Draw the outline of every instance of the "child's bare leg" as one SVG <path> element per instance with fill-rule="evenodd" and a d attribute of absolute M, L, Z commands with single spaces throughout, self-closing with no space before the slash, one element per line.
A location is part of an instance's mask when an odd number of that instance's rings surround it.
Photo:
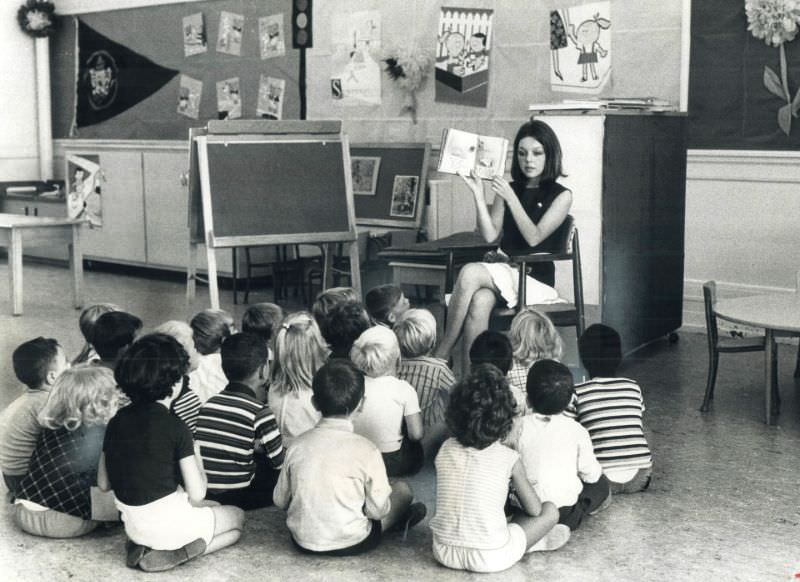
<path fill-rule="evenodd" d="M 216 506 L 211 508 L 214 513 L 215 519 L 215 526 L 213 538 L 205 550 L 204 554 L 208 554 L 228 546 L 232 545 L 238 541 L 241 536 L 245 517 L 244 510 L 234 506 Z"/>
<path fill-rule="evenodd" d="M 533 517 L 523 513 L 516 514 L 512 519 L 512 523 L 516 523 L 524 530 L 526 537 L 527 548 L 530 548 L 537 542 L 549 533 L 552 528 L 558 523 L 559 515 L 558 510 L 553 503 L 545 502 L 542 506 L 541 514 L 537 517 Z"/>
<path fill-rule="evenodd" d="M 453 348 L 460 335 L 474 295 L 477 291 L 484 288 L 490 290 L 494 288 L 493 282 L 488 270 L 481 263 L 471 263 L 464 266 L 458 276 L 453 292 L 447 314 L 447 323 L 444 336 L 435 352 L 435 356 L 447 360 Z"/>
<path fill-rule="evenodd" d="M 400 480 L 392 482 L 392 492 L 390 496 L 391 506 L 390 512 L 385 517 L 381 519 L 382 530 L 386 531 L 399 521 L 406 513 L 413 500 L 413 491 L 406 481 Z"/>

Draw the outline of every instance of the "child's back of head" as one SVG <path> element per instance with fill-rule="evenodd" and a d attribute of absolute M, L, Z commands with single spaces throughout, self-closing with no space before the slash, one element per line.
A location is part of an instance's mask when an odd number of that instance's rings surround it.
<path fill-rule="evenodd" d="M 159 333 L 163 333 L 176 339 L 184 349 L 189 357 L 189 371 L 196 369 L 199 362 L 200 355 L 195 346 L 193 336 L 193 331 L 190 325 L 184 321 L 176 320 L 169 320 L 156 327 L 153 331 Z"/>
<path fill-rule="evenodd" d="M 319 292 L 312 307 L 312 313 L 317 323 L 321 325 L 321 320 L 335 307 L 344 303 L 359 302 L 360 298 L 353 287 L 334 287 Z"/>
<path fill-rule="evenodd" d="M 566 366 L 553 360 L 546 359 L 535 362 L 529 370 L 526 387 L 528 402 L 535 412 L 545 415 L 559 414 L 566 409 L 573 396 L 574 388 L 572 374 Z"/>
<path fill-rule="evenodd" d="M 350 416 L 359 406 L 364 395 L 364 374 L 354 366 L 352 362 L 345 360 L 331 360 L 321 367 L 315 374 L 312 382 L 313 398 L 314 405 L 323 417 Z"/>
<path fill-rule="evenodd" d="M 363 305 L 357 302 L 346 302 L 333 308 L 318 322 L 322 335 L 331 348 L 331 357 L 348 358 L 353 344 L 358 337 L 367 329 L 371 327 L 372 323 Z"/>
<path fill-rule="evenodd" d="M 310 388 L 315 372 L 326 363 L 330 351 L 322 337 L 318 325 L 309 312 L 299 312 L 287 316 L 279 328 L 275 337 L 274 347 L 275 351 L 275 367 L 272 371 L 272 387 L 281 392 L 291 392 Z"/>
<path fill-rule="evenodd" d="M 217 309 L 207 309 L 202 311 L 193 317 L 190 324 L 193 330 L 193 336 L 196 348 L 201 355 L 206 355 L 216 353 L 220 348 L 222 344 L 234 331 L 234 321 L 230 314 L 223 310 Z"/>
<path fill-rule="evenodd" d="M 451 390 L 446 416 L 447 425 L 451 433 L 462 446 L 483 449 L 507 436 L 512 427 L 516 404 L 504 374 L 493 364 L 479 364 L 474 369 Z"/>
<path fill-rule="evenodd" d="M 515 360 L 523 365 L 528 366 L 537 360 L 548 359 L 560 360 L 563 353 L 563 342 L 551 320 L 545 315 L 531 307 L 525 307 L 516 315 L 512 321 L 509 333 L 509 337 L 514 351 L 513 355 Z"/>
<path fill-rule="evenodd" d="M 19 345 L 12 354 L 12 361 L 15 374 L 20 382 L 32 389 L 38 389 L 53 382 L 66 366 L 66 362 L 61 348 L 57 340 L 40 336 Z M 62 364 L 59 360 L 64 360 Z"/>
<path fill-rule="evenodd" d="M 92 354 L 92 344 L 91 339 L 95 323 L 100 316 L 111 311 L 121 311 L 121 308 L 114 304 L 108 303 L 98 303 L 87 307 L 82 311 L 79 320 L 79 328 L 85 340 L 85 344 L 81 351 L 72 362 L 72 366 L 87 362 L 90 358 Z"/>
<path fill-rule="evenodd" d="M 282 308 L 274 303 L 262 302 L 250 306 L 243 315 L 241 324 L 242 332 L 253 334 L 260 336 L 265 343 L 271 341 L 284 318 L 284 313 Z"/>
<path fill-rule="evenodd" d="M 512 366 L 513 356 L 513 350 L 510 341 L 506 335 L 498 331 L 487 330 L 478 335 L 473 342 L 469 352 L 470 363 L 473 368 L 482 364 L 494 364 L 505 376 Z"/>
<path fill-rule="evenodd" d="M 393 327 L 394 332 L 398 339 L 401 355 L 405 358 L 414 358 L 427 355 L 431 353 L 436 343 L 437 333 L 437 324 L 433 315 L 428 309 L 409 309 L 399 316 Z"/>
<path fill-rule="evenodd" d="M 622 360 L 621 339 L 618 333 L 611 327 L 601 324 L 594 324 L 587 328 L 578 340 L 578 347 L 581 360 L 590 377 L 614 377 Z"/>
<path fill-rule="evenodd" d="M 55 382 L 47 402 L 40 412 L 38 418 L 43 427 L 53 430 L 63 427 L 70 431 L 77 430 L 80 426 L 93 425 L 105 425 L 114 415 L 120 405 L 120 396 L 112 371 L 108 368 L 96 366 L 81 366 L 64 371 Z"/>
<path fill-rule="evenodd" d="M 395 322 L 397 318 L 409 308 L 409 304 L 402 291 L 398 286 L 390 284 L 386 284 L 374 288 L 368 291 L 365 297 L 365 304 L 367 311 L 375 322 L 390 326 Z"/>
<path fill-rule="evenodd" d="M 112 362 L 116 360 L 122 351 L 133 342 L 136 335 L 142 327 L 142 321 L 134 315 L 123 311 L 111 311 L 101 315 L 97 320 L 92 328 L 91 335 L 91 343 L 100 358 L 106 362 Z"/>
<path fill-rule="evenodd" d="M 267 346 L 259 336 L 243 333 L 237 333 L 226 339 L 221 348 L 222 369 L 230 382 L 244 382 L 254 377 L 267 363 L 268 353 Z"/>
<path fill-rule="evenodd" d="M 156 402 L 174 395 L 180 389 L 183 376 L 188 372 L 189 357 L 178 341 L 169 335 L 158 333 L 152 333 L 143 336 L 130 345 L 122 355 L 114 370 L 114 376 L 118 385 L 134 404 Z"/>
<path fill-rule="evenodd" d="M 357 368 L 371 378 L 387 375 L 394 375 L 400 358 L 400 350 L 397 338 L 391 330 L 382 326 L 374 326 L 364 331 L 354 343 L 350 353 L 350 358 Z"/>

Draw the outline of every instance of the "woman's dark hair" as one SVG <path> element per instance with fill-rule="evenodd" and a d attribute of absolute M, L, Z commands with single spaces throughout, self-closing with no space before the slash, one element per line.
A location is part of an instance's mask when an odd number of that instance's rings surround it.
<path fill-rule="evenodd" d="M 477 336 L 470 348 L 469 355 L 471 366 L 475 367 L 481 364 L 492 364 L 499 368 L 502 373 L 507 374 L 511 367 L 513 362 L 513 349 L 509 339 L 506 335 L 500 332 L 491 330 L 486 330 Z"/>
<path fill-rule="evenodd" d="M 179 342 L 171 336 L 161 333 L 153 333 L 144 336 L 137 340 L 124 352 L 116 366 L 114 376 L 117 383 L 134 404 L 141 403 L 155 402 L 171 395 L 173 387 L 187 373 L 189 365 L 189 357 Z"/>
<path fill-rule="evenodd" d="M 324 365 L 315 373 L 312 383 L 315 405 L 323 417 L 347 415 L 353 412 L 359 405 L 363 397 L 365 384 L 364 375 L 353 363 L 347 360 L 331 360 Z"/>
<path fill-rule="evenodd" d="M 462 446 L 483 449 L 495 442 L 504 438 L 510 432 L 516 408 L 516 403 L 505 376 L 497 367 L 491 364 L 480 364 L 472 369 L 470 373 L 453 388 L 446 414 L 447 427 Z"/>
<path fill-rule="evenodd" d="M 120 351 L 132 343 L 136 334 L 142 328 L 142 321 L 134 315 L 123 311 L 110 311 L 101 315 L 94 324 L 89 335 L 89 340 L 100 358 L 107 361 L 113 360 L 118 356 Z"/>
<path fill-rule="evenodd" d="M 579 353 L 582 363 L 591 377 L 614 377 L 622 359 L 621 344 L 621 339 L 618 333 L 611 327 L 601 324 L 593 324 L 587 328 L 578 340 Z"/>
<path fill-rule="evenodd" d="M 537 412 L 544 415 L 551 415 L 558 414 L 564 411 L 568 405 L 574 392 L 573 376 L 566 366 L 553 360 L 546 359 L 535 362 L 529 369 L 526 386 L 528 404 Z"/>
<path fill-rule="evenodd" d="M 526 137 L 531 137 L 537 140 L 543 147 L 545 154 L 545 165 L 540 179 L 541 183 L 553 182 L 564 175 L 562 167 L 562 153 L 560 143 L 557 136 L 550 126 L 540 120 L 531 120 L 522 125 L 519 129 L 514 140 L 511 170 L 512 181 L 517 184 L 524 184 L 527 179 L 522 171 L 518 160 L 517 151 L 521 140 Z"/>

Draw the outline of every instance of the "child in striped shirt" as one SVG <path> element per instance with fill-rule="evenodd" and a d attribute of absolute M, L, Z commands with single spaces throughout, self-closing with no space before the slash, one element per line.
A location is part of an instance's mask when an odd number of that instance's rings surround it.
<path fill-rule="evenodd" d="M 595 454 L 611 484 L 612 493 L 628 493 L 642 491 L 648 488 L 652 473 L 652 456 L 643 431 L 642 415 L 645 409 L 641 389 L 634 380 L 618 377 L 616 373 L 622 359 L 620 335 L 613 329 L 601 324 L 595 324 L 586 329 L 578 341 L 580 357 L 592 380 L 575 385 L 577 420 L 590 432 Z"/>
<path fill-rule="evenodd" d="M 194 433 L 199 413 L 202 403 L 195 391 L 191 389 L 189 373 L 196 369 L 199 363 L 200 354 L 195 347 L 193 337 L 193 331 L 190 325 L 185 322 L 177 320 L 170 320 L 156 327 L 154 332 L 161 333 L 171 336 L 179 342 L 186 352 L 189 358 L 189 368 L 187 374 L 183 376 L 181 390 L 178 396 L 172 401 L 170 411 L 184 421 L 189 429 Z"/>
<path fill-rule="evenodd" d="M 267 377 L 267 346 L 259 336 L 241 333 L 229 337 L 221 347 L 222 367 L 230 383 L 223 391 L 211 397 L 201 408 L 195 433 L 195 439 L 199 446 L 204 468 L 208 479 L 208 499 L 247 509 L 263 507 L 272 504 L 272 492 L 285 456 L 282 440 L 275 417 L 267 405 L 264 385 Z"/>

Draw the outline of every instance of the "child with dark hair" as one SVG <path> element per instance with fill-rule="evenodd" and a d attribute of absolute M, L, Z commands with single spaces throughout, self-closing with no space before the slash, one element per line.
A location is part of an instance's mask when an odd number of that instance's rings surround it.
<path fill-rule="evenodd" d="M 170 402 L 179 392 L 188 364 L 188 356 L 177 340 L 168 335 L 156 333 L 141 337 L 124 352 L 115 370 L 115 380 L 132 402 L 112 418 L 107 427 L 98 473 L 98 485 L 103 491 L 113 489 L 116 505 L 122 516 L 129 542 L 126 562 L 129 567 L 139 567 L 146 571 L 166 570 L 197 556 L 215 551 L 239 541 L 245 516 L 239 508 L 228 506 L 196 507 L 205 500 L 206 480 L 199 452 L 186 425 L 169 412 Z"/>
<path fill-rule="evenodd" d="M 567 527 L 557 525 L 558 512 L 554 504 L 541 501 L 527 480 L 518 454 L 501 443 L 511 429 L 515 411 L 515 402 L 504 375 L 492 364 L 479 364 L 452 390 L 447 413 L 447 422 L 453 437 L 444 442 L 436 458 L 436 513 L 430 524 L 433 534 L 433 552 L 436 560 L 449 568 L 479 572 L 498 572 L 511 567 L 523 557 L 526 552 L 557 549 L 566 543 L 570 533 Z M 526 513 L 514 516 L 508 524 L 503 510 L 509 493 L 510 480 Z"/>
<path fill-rule="evenodd" d="M 107 367 L 113 370 L 122 353 L 133 342 L 136 335 L 142 328 L 142 323 L 141 319 L 129 313 L 122 311 L 110 311 L 101 315 L 93 325 L 91 331 L 91 343 L 100 359 L 96 364 Z"/>
<path fill-rule="evenodd" d="M 327 363 L 318 370 L 312 382 L 313 402 L 323 417 L 317 426 L 299 436 L 288 451 L 285 464 L 274 491 L 275 505 L 287 511 L 287 524 L 296 547 L 303 553 L 333 556 L 354 556 L 371 550 L 379 545 L 383 532 L 399 526 L 412 527 L 424 518 L 426 509 L 423 503 L 413 503 L 413 493 L 409 485 L 403 481 L 389 483 L 380 452 L 369 440 L 354 433 L 351 419 L 362 407 L 364 395 L 364 375 L 349 361 L 338 360 Z"/>
<path fill-rule="evenodd" d="M 235 332 L 234 321 L 230 314 L 221 309 L 207 309 L 195 315 L 190 322 L 195 346 L 200 355 L 198 367 L 190 375 L 190 381 L 192 388 L 203 403 L 224 389 L 228 382 L 221 365 L 220 347 L 225 340 Z"/>
<path fill-rule="evenodd" d="M 335 306 L 318 322 L 323 337 L 327 342 L 331 350 L 330 357 L 348 359 L 354 342 L 363 332 L 372 326 L 370 318 L 363 305 L 357 302 L 346 302 Z"/>
<path fill-rule="evenodd" d="M 360 297 L 352 287 L 334 287 L 322 291 L 317 294 L 315 301 L 312 306 L 311 312 L 318 324 L 321 324 L 322 319 L 335 307 L 344 303 L 356 302 L 360 302 Z"/>
<path fill-rule="evenodd" d="M 374 288 L 368 291 L 365 297 L 365 305 L 368 313 L 376 323 L 391 327 L 395 322 L 399 316 L 409 309 L 410 305 L 408 300 L 405 296 L 400 287 L 390 284 L 386 284 Z"/>
<path fill-rule="evenodd" d="M 506 376 L 512 365 L 513 357 L 513 349 L 510 341 L 506 335 L 497 331 L 487 330 L 478 335 L 470 348 L 469 354 L 470 362 L 472 368 L 482 364 L 493 364 Z"/>
<path fill-rule="evenodd" d="M 26 386 L 26 390 L 5 409 L 0 417 L 0 465 L 5 483 L 12 497 L 19 493 L 21 480 L 28 472 L 30 458 L 41 432 L 41 427 L 37 419 L 38 415 L 47 402 L 50 390 L 56 380 L 68 366 L 64 351 L 55 339 L 39 337 L 20 344 L 14 351 L 12 357 L 14 371 L 20 382 Z"/>
<path fill-rule="evenodd" d="M 622 360 L 621 341 L 619 334 L 612 328 L 601 324 L 595 324 L 588 327 L 578 340 L 578 346 L 581 359 L 591 379 L 575 386 L 577 420 L 588 430 L 592 440 L 595 454 L 611 484 L 612 493 L 628 493 L 646 490 L 650 484 L 652 472 L 652 455 L 644 434 L 642 418 L 645 409 L 641 388 L 634 380 L 617 376 L 617 370 Z"/>
<path fill-rule="evenodd" d="M 284 313 L 282 307 L 273 303 L 264 302 L 250 305 L 243 315 L 241 324 L 242 328 L 242 332 L 258 335 L 267 344 L 271 341 L 284 318 Z"/>
<path fill-rule="evenodd" d="M 87 307 L 82 311 L 79 320 L 79 328 L 85 340 L 84 346 L 81 351 L 71 362 L 73 366 L 98 360 L 99 357 L 93 347 L 90 339 L 92 336 L 94 326 L 98 318 L 105 313 L 113 311 L 122 311 L 119 307 L 110 303 L 98 303 Z"/>
<path fill-rule="evenodd" d="M 576 421 L 562 414 L 572 399 L 573 393 L 573 382 L 572 375 L 567 367 L 553 360 L 536 361 L 530 368 L 526 387 L 531 413 L 516 419 L 508 443 L 520 454 L 527 478 L 540 498 L 556 505 L 559 510 L 559 523 L 567 525 L 572 531 L 579 526 L 585 515 L 593 515 L 606 508 L 612 502 L 608 479 L 603 475 L 601 466 L 595 456 L 588 431 Z"/>
<path fill-rule="evenodd" d="M 230 336 L 221 346 L 222 367 L 229 383 L 223 391 L 211 397 L 201 408 L 195 433 L 208 479 L 208 498 L 224 504 L 236 505 L 246 510 L 272 505 L 272 492 L 285 455 L 282 440 L 275 417 L 266 403 L 267 346 L 259 336 L 241 333 Z"/>

